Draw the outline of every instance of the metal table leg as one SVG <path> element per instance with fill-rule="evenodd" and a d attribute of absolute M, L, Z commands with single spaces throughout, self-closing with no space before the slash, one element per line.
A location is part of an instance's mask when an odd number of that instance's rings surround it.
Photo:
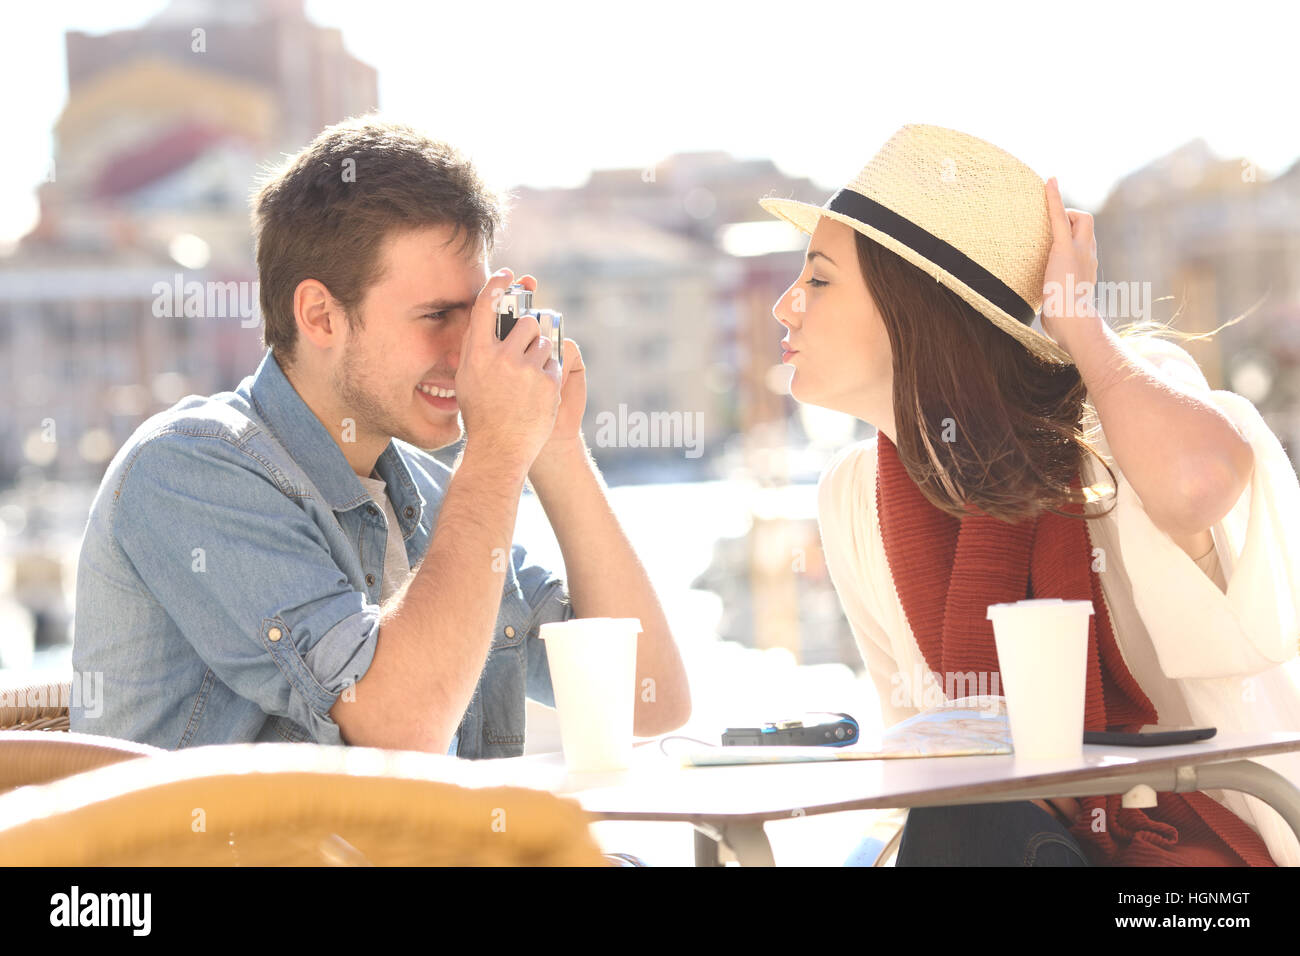
<path fill-rule="evenodd" d="M 1249 794 L 1263 801 L 1279 813 L 1300 840 L 1300 790 L 1285 777 L 1271 768 L 1250 760 L 1239 760 L 1179 768 L 1179 791 L 1215 789 L 1229 789 Z"/>
<path fill-rule="evenodd" d="M 774 857 L 761 820 L 756 822 L 730 822 L 723 827 L 723 841 L 734 853 L 741 866 L 760 866 L 771 867 L 775 866 Z"/>
<path fill-rule="evenodd" d="M 712 824 L 695 823 L 695 866 L 721 866 L 720 850 L 723 846 L 734 856 L 741 866 L 775 866 L 774 856 L 761 821 L 729 821 Z"/>
<path fill-rule="evenodd" d="M 1143 784 L 1158 792 L 1186 792 L 1211 789 L 1235 790 L 1257 797 L 1279 813 L 1300 840 L 1300 789 L 1280 773 L 1249 759 L 1240 760 L 1186 765 L 1155 770 L 1136 768 L 1086 780 L 1045 788 L 1041 786 L 1022 786 L 985 798 L 991 802 L 1059 797 L 1082 797 L 1123 794 Z M 928 801 L 917 801 L 914 806 L 949 805 Z"/>
<path fill-rule="evenodd" d="M 1029 786 L 1012 789 L 988 798 L 996 802 L 1049 797 L 1085 797 L 1125 793 L 1141 784 L 1162 792 L 1185 792 L 1220 789 L 1242 792 L 1260 799 L 1279 813 L 1300 840 L 1300 789 L 1279 772 L 1247 759 L 1187 765 L 1151 771 L 1139 768 L 1050 788 L 1050 793 L 1040 786 Z M 720 866 L 719 844 L 726 846 L 743 866 L 775 866 L 774 857 L 761 820 L 695 824 L 695 860 L 697 866 Z M 912 806 L 935 806 L 948 804 L 921 800 Z"/>
<path fill-rule="evenodd" d="M 695 867 L 715 867 L 722 866 L 719 856 L 719 847 L 718 838 L 703 830 L 697 824 L 694 834 Z M 710 826 L 709 831 L 715 832 Z"/>

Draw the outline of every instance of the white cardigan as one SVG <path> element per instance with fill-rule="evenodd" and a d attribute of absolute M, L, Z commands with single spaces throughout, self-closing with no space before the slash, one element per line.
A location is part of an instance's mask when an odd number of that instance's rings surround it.
<path fill-rule="evenodd" d="M 1232 420 L 1255 451 L 1251 482 L 1229 514 L 1211 529 L 1216 548 L 1197 563 L 1154 525 L 1114 461 L 1103 434 L 1093 445 L 1115 472 L 1118 489 L 1111 514 L 1087 522 L 1104 596 L 1120 650 L 1135 679 L 1157 708 L 1160 725 L 1216 726 L 1221 732 L 1253 730 L 1300 731 L 1300 669 L 1283 665 L 1297 656 L 1300 620 L 1300 486 L 1284 450 L 1249 401 L 1228 391 L 1212 391 L 1188 352 L 1168 341 L 1156 339 L 1130 345 L 1168 375 L 1207 395 Z M 875 509 L 876 438 L 841 449 L 826 467 L 819 482 L 819 523 L 828 569 L 879 698 L 885 727 L 918 712 L 917 680 L 932 681 L 893 586 Z M 1258 830 L 1278 865 L 1300 866 L 1300 843 L 1280 815 L 1257 798 L 1234 791 L 1205 791 Z M 1253 758 L 1300 785 L 1300 755 Z M 1106 471 L 1087 455 L 1083 482 L 1110 486 Z M 1111 506 L 1110 494 L 1089 511 Z"/>

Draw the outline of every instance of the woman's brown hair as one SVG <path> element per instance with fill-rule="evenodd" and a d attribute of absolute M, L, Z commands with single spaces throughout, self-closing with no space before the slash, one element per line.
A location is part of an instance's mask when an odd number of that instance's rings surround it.
<path fill-rule="evenodd" d="M 1110 513 L 1086 508 L 1082 514 L 1060 511 L 1063 504 L 1087 505 L 1110 493 L 1117 487 L 1113 470 L 1089 442 L 1096 437 L 1096 418 L 1077 367 L 1041 360 L 948 288 L 860 232 L 855 232 L 860 269 L 887 331 L 892 351 L 894 420 L 900 461 L 928 501 L 947 513 L 962 519 L 968 506 L 1011 524 L 1036 519 L 1042 512 L 1087 519 Z M 1110 488 L 1069 487 L 1091 453 L 1110 475 Z M 1152 322 L 1118 330 L 1126 338 L 1166 333 L 1192 338 Z M 1087 416 L 1093 427 L 1082 427 Z"/>

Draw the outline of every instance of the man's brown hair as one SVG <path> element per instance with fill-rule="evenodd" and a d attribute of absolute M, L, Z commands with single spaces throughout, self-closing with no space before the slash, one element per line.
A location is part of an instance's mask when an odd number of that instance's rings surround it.
<path fill-rule="evenodd" d="M 436 226 L 452 226 L 463 255 L 483 245 L 490 251 L 504 218 L 504 197 L 486 188 L 471 162 L 452 146 L 431 139 L 413 127 L 368 114 L 326 127 L 307 147 L 267 172 L 258 183 L 253 201 L 252 222 L 259 278 L 259 302 L 264 321 L 263 340 L 285 370 L 294 363 L 297 332 L 293 309 L 293 294 L 303 279 L 317 278 L 343 307 L 351 331 L 362 327 L 359 306 L 370 286 L 381 279 L 381 254 L 387 240 L 396 232 Z"/>

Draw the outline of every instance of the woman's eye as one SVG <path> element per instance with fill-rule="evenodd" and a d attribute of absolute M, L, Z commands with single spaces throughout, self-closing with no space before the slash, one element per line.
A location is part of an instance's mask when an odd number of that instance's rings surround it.
<path fill-rule="evenodd" d="M 807 281 L 806 279 L 807 284 L 814 287 L 821 287 L 826 286 L 828 282 L 810 277 Z"/>

